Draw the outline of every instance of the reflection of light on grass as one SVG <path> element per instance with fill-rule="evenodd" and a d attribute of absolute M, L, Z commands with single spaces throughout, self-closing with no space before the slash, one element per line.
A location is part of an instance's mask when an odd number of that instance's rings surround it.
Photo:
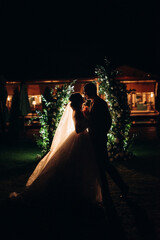
<path fill-rule="evenodd" d="M 26 162 L 26 161 L 28 162 L 35 161 L 35 159 L 38 153 L 40 152 L 38 148 L 37 150 L 37 147 L 29 148 L 30 147 L 26 148 L 28 149 L 24 148 L 13 147 L 9 150 L 11 151 L 8 151 L 8 147 L 4 147 L 2 152 L 0 154 L 1 155 L 0 162 L 5 161 L 14 161 L 19 162 L 23 163 L 21 162 Z"/>
<path fill-rule="evenodd" d="M 155 142 L 152 142 L 152 144 L 143 142 L 144 143 L 135 143 L 130 147 L 129 148 L 133 153 L 134 154 L 137 156 L 142 157 L 149 157 L 160 156 L 160 148 L 159 143 Z"/>
<path fill-rule="evenodd" d="M 32 143 L 19 143 L 5 144 L 1 143 L 0 152 L 0 187 L 1 185 L 0 192 L 0 201 L 1 199 L 5 199 L 8 197 L 10 193 L 14 191 L 19 192 L 23 190 L 30 174 L 32 173 L 38 162 L 36 159 L 38 153 L 39 155 L 40 151 L 40 150 L 37 146 L 37 145 L 31 142 Z"/>
<path fill-rule="evenodd" d="M 1 178 L 2 176 L 7 179 L 9 176 L 9 178 L 14 175 L 20 174 L 24 174 L 25 171 L 25 173 L 28 171 L 32 171 L 32 169 L 37 163 L 36 157 L 40 152 L 40 150 L 36 147 L 38 146 L 24 145 L 26 144 L 19 146 L 13 146 L 9 147 L 5 145 L 4 147 L 0 149 L 0 174 Z"/>

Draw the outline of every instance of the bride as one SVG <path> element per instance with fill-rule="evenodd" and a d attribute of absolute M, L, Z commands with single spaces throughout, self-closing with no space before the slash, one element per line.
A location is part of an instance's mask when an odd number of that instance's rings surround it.
<path fill-rule="evenodd" d="M 33 205 L 41 205 L 45 203 L 49 206 L 60 203 L 78 204 L 83 202 L 91 204 L 95 204 L 102 201 L 100 177 L 95 157 L 94 150 L 92 146 L 89 134 L 87 130 L 87 121 L 83 114 L 82 107 L 83 99 L 80 93 L 75 93 L 70 96 L 69 102 L 63 114 L 56 131 L 49 153 L 40 161 L 28 180 L 25 188 L 23 192 L 19 193 L 12 192 L 10 195 L 11 200 L 24 202 L 24 204 Z"/>

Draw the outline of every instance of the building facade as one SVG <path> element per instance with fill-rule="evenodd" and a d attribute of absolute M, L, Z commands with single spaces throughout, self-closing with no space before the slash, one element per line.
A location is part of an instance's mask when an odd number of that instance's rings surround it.
<path fill-rule="evenodd" d="M 131 111 L 131 115 L 134 119 L 134 117 L 139 117 L 143 118 L 145 117 L 154 118 L 160 114 L 156 109 L 156 101 L 158 85 L 158 81 L 157 77 L 151 75 L 144 72 L 128 66 L 122 66 L 117 69 L 120 73 L 116 80 L 122 82 L 126 84 L 127 90 L 132 90 L 128 95 L 128 103 L 130 107 Z M 52 80 L 42 80 L 26 81 L 27 88 L 28 92 L 28 96 L 32 113 L 28 115 L 30 116 L 36 110 L 42 110 L 42 102 L 41 95 L 43 95 L 45 91 L 46 87 L 55 89 L 56 84 L 60 86 L 67 82 L 71 82 L 75 79 L 54 79 Z M 8 109 L 10 109 L 13 95 L 16 87 L 20 88 L 20 82 L 16 81 L 8 81 L 6 85 L 8 93 L 7 104 Z M 75 91 L 83 94 L 84 85 L 88 82 L 96 81 L 96 78 L 84 78 L 82 79 L 77 79 L 75 86 Z"/>

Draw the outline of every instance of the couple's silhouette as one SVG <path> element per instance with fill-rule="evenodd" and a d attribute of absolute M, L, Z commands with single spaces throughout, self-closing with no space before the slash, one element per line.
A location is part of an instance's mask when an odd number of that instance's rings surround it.
<path fill-rule="evenodd" d="M 101 203 L 105 208 L 107 207 L 108 189 L 108 182 L 106 176 L 106 171 L 108 172 L 120 189 L 123 196 L 127 195 L 128 187 L 123 181 L 116 169 L 109 161 L 106 144 L 107 142 L 107 134 L 111 126 L 112 120 L 108 108 L 107 103 L 97 95 L 97 90 L 96 85 L 92 83 L 87 83 L 84 88 L 84 93 L 86 98 L 91 100 L 91 108 L 83 110 L 82 106 L 84 102 L 83 98 L 80 93 L 73 93 L 70 97 L 69 102 L 64 112 L 57 129 L 49 152 L 38 164 L 34 171 L 29 178 L 24 191 L 18 194 L 14 192 L 10 194 L 10 199 L 14 201 L 29 205 L 44 205 L 53 207 L 57 205 L 59 202 L 65 204 L 76 204 L 76 205 L 84 203 L 94 204 Z"/>

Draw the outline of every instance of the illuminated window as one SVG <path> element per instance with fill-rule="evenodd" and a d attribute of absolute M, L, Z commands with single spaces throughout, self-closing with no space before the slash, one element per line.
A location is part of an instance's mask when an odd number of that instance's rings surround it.
<path fill-rule="evenodd" d="M 128 96 L 128 102 L 132 111 L 150 111 L 155 110 L 155 96 L 154 92 L 133 92 L 135 93 L 130 93 Z"/>
<path fill-rule="evenodd" d="M 29 95 L 29 98 L 30 106 L 32 109 L 36 109 L 37 107 L 41 106 L 42 101 L 41 96 L 42 95 Z"/>

